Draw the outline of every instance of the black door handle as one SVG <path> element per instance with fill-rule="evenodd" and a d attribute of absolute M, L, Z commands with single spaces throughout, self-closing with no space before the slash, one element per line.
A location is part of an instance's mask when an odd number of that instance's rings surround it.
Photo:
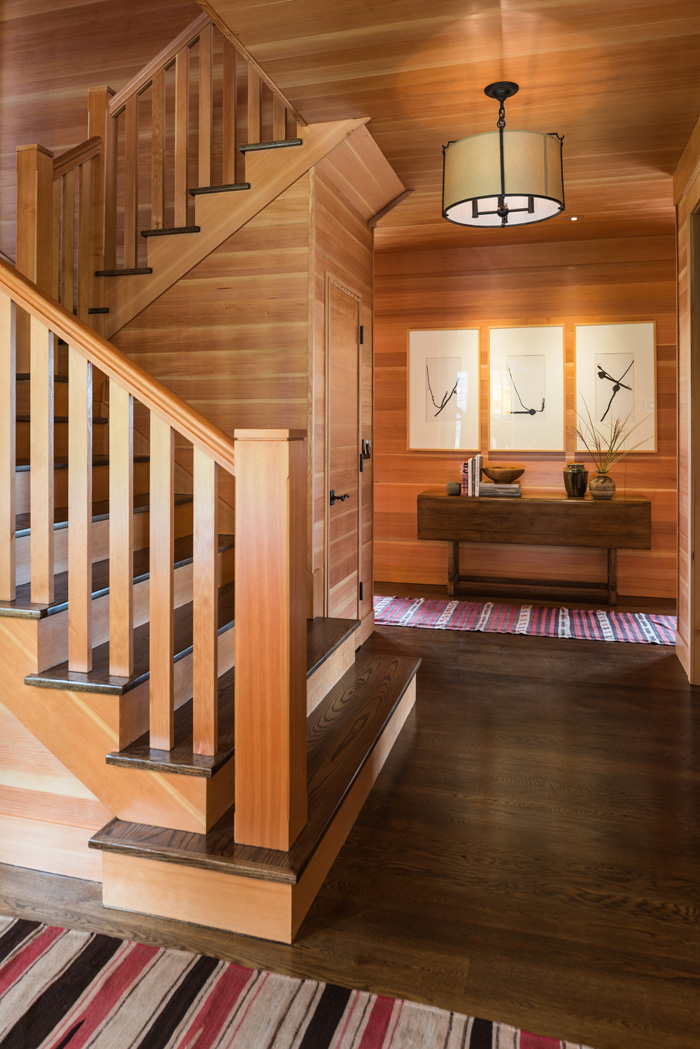
<path fill-rule="evenodd" d="M 350 497 L 350 493 L 346 493 L 340 496 L 335 495 L 335 490 L 331 489 L 330 492 L 330 505 L 332 506 L 337 501 L 345 501 Z"/>

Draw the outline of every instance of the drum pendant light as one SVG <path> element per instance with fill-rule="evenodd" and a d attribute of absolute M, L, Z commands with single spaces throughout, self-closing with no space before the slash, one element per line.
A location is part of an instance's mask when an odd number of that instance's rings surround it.
<path fill-rule="evenodd" d="M 497 82 L 486 86 L 484 93 L 499 102 L 497 131 L 472 136 L 443 145 L 443 218 L 456 224 L 477 227 L 510 226 L 540 222 L 564 212 L 564 197 L 562 151 L 563 136 L 553 133 L 505 130 L 505 101 L 518 92 L 519 86 L 512 82 Z"/>

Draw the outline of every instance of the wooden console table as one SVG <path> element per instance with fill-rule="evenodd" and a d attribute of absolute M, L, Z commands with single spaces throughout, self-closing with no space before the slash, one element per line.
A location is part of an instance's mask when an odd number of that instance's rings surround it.
<path fill-rule="evenodd" d="M 617 548 L 651 549 L 651 503 L 646 497 L 617 495 L 610 501 L 594 500 L 588 495 L 584 498 L 568 498 L 566 494 L 541 496 L 525 495 L 519 498 L 470 497 L 450 496 L 438 490 L 422 492 L 417 499 L 418 538 L 422 540 L 442 540 L 448 542 L 448 594 L 452 596 L 461 584 L 480 584 L 487 589 L 520 587 L 543 594 L 555 589 L 575 592 L 578 597 L 605 598 L 611 605 L 617 602 Z M 459 575 L 459 542 L 607 548 L 607 582 L 599 584 L 576 581 L 551 581 Z"/>

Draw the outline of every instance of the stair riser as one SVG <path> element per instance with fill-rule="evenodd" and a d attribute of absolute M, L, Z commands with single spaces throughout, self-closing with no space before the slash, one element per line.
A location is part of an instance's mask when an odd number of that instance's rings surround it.
<path fill-rule="evenodd" d="M 16 455 L 18 459 L 30 459 L 30 422 L 21 421 L 16 423 Z M 92 446 L 94 454 L 99 455 L 107 454 L 109 450 L 109 442 L 108 425 L 100 423 L 93 425 L 93 439 Z M 68 453 L 68 422 L 56 422 L 54 426 L 54 455 L 61 457 L 66 457 Z"/>
<path fill-rule="evenodd" d="M 307 715 L 311 713 L 330 690 L 349 669 L 355 663 L 356 634 L 352 633 L 320 666 L 315 669 L 312 675 L 307 678 Z"/>
<path fill-rule="evenodd" d="M 122 750 L 148 730 L 149 724 L 149 682 L 147 680 L 120 697 L 119 728 L 119 740 L 117 749 Z M 174 697 L 174 708 L 177 709 L 192 697 L 192 653 L 175 662 L 173 683 Z M 234 666 L 235 626 L 219 635 L 218 654 L 219 677 Z M 157 825 L 160 821 L 155 817 L 159 814 L 154 811 L 151 815 L 155 818 L 150 821 Z M 234 800 L 231 796 L 229 804 Z"/>
<path fill-rule="evenodd" d="M 109 558 L 109 519 L 93 522 L 92 537 L 92 563 Z M 30 535 L 18 537 L 16 544 L 16 585 L 30 581 Z M 68 527 L 56 529 L 54 537 L 54 569 L 56 573 L 67 571 L 68 565 Z M 175 539 L 192 534 L 192 503 L 186 503 L 175 507 L 174 520 Z M 149 547 L 149 514 L 145 512 L 134 513 L 134 551 Z"/>
<path fill-rule="evenodd" d="M 30 486 L 31 470 L 23 470 L 16 473 L 16 513 L 21 514 L 30 512 Z M 93 498 L 95 502 L 109 499 L 109 465 L 93 466 Z M 64 468 L 54 470 L 54 503 L 55 507 L 68 506 L 68 470 Z M 134 495 L 146 494 L 149 490 L 149 464 L 145 462 L 136 462 L 134 466 Z"/>
<path fill-rule="evenodd" d="M 50 651 L 49 662 L 37 669 L 37 673 L 68 659 L 68 611 L 64 610 L 50 617 L 54 641 Z M 109 594 L 92 600 L 92 632 L 93 648 L 109 640 Z M 175 569 L 174 598 L 173 608 L 178 608 L 192 600 L 193 567 L 191 563 Z M 149 580 L 145 580 L 134 585 L 133 597 L 134 605 L 134 628 L 149 622 Z M 218 556 L 218 586 L 233 581 L 234 565 L 233 549 L 221 552 Z M 58 640 L 63 635 L 63 641 Z"/>
<path fill-rule="evenodd" d="M 16 411 L 18 415 L 29 415 L 31 411 L 30 399 L 30 381 L 27 379 L 19 379 L 16 384 Z M 54 408 L 55 414 L 63 416 L 68 414 L 68 391 L 69 387 L 67 382 L 54 382 Z"/>

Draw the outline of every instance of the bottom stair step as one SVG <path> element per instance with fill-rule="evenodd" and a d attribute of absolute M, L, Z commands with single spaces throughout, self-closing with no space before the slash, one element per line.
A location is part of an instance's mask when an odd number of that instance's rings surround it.
<path fill-rule="evenodd" d="M 308 822 L 288 853 L 235 843 L 232 806 L 207 835 L 186 833 L 114 819 L 90 840 L 90 846 L 104 851 L 104 905 L 290 942 L 314 899 L 361 808 L 415 700 L 415 675 L 421 660 L 387 655 L 363 655 L 361 649 L 353 666 L 307 718 L 308 762 Z"/>

